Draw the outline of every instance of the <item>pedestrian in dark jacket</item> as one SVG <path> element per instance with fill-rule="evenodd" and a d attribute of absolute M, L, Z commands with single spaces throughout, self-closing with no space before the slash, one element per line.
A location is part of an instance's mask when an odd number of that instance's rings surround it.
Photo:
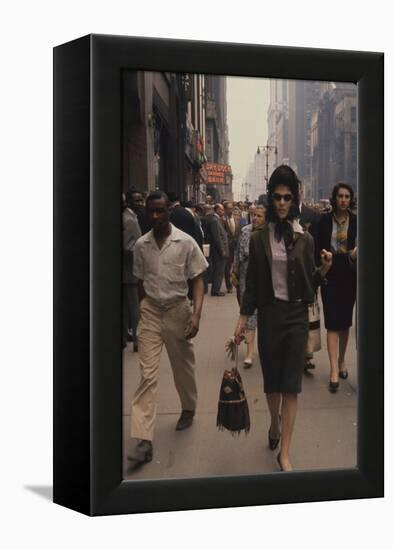
<path fill-rule="evenodd" d="M 327 345 L 330 363 L 330 375 L 329 388 L 332 393 L 336 392 L 339 386 L 338 378 L 347 379 L 348 373 L 345 362 L 345 357 L 356 297 L 356 270 L 357 248 L 356 244 L 357 228 L 356 217 L 351 211 L 354 200 L 354 193 L 350 186 L 342 182 L 336 185 L 333 189 L 331 198 L 332 212 L 322 215 L 320 220 L 318 238 L 319 247 L 330 251 L 333 255 L 332 268 L 327 277 L 327 284 L 321 288 L 325 322 L 325 327 L 327 331 Z"/>
<path fill-rule="evenodd" d="M 192 213 L 190 212 L 180 204 L 179 197 L 172 192 L 168 192 L 170 215 L 170 222 L 176 227 L 182 231 L 193 237 L 200 247 L 202 248 L 201 238 L 199 229 Z"/>
<path fill-rule="evenodd" d="M 258 308 L 258 346 L 262 367 L 265 391 L 271 419 L 268 440 L 270 449 L 276 449 L 281 439 L 280 452 L 277 457 L 280 469 L 286 471 L 292 470 L 289 452 L 291 439 L 297 411 L 297 396 L 301 391 L 301 387 L 305 356 L 305 350 L 308 327 L 307 304 L 313 302 L 316 289 L 331 266 L 331 254 L 325 251 L 321 253 L 321 268 L 315 270 L 313 238 L 298 224 L 299 210 L 299 189 L 297 176 L 289 166 L 283 165 L 275 169 L 268 182 L 268 204 L 266 214 L 267 226 L 252 234 L 250 241 L 249 260 L 246 278 L 246 286 L 240 310 L 240 316 L 235 332 L 235 340 L 239 343 L 246 326 L 247 318 Z"/>
<path fill-rule="evenodd" d="M 211 296 L 223 296 L 226 294 L 221 291 L 221 287 L 224 276 L 226 262 L 229 255 L 229 251 L 228 238 L 222 220 L 224 213 L 224 208 L 222 204 L 219 203 L 214 206 L 214 214 L 206 217 L 205 221 L 208 237 L 210 244 L 210 255 L 212 275 L 212 281 Z"/>

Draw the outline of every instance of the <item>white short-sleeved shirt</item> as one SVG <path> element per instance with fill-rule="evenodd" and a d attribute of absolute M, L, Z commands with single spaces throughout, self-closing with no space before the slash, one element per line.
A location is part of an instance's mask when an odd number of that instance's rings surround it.
<path fill-rule="evenodd" d="M 159 248 L 154 237 L 152 230 L 139 238 L 135 245 L 133 272 L 134 276 L 143 281 L 145 293 L 153 300 L 163 305 L 169 304 L 187 296 L 188 290 L 188 280 L 194 278 L 206 270 L 208 264 L 196 241 L 191 237 L 171 224 L 171 232 L 161 250 Z"/>

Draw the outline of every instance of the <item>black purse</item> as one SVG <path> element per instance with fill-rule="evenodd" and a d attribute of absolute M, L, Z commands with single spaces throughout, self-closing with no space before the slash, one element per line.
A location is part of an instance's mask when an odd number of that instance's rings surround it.
<path fill-rule="evenodd" d="M 244 430 L 247 435 L 250 429 L 250 420 L 249 409 L 241 377 L 238 368 L 238 347 L 233 341 L 231 354 L 234 355 L 236 362 L 235 367 L 230 370 L 225 370 L 223 376 L 219 394 L 218 410 L 217 415 L 217 425 L 220 430 L 228 429 L 233 435 Z"/>

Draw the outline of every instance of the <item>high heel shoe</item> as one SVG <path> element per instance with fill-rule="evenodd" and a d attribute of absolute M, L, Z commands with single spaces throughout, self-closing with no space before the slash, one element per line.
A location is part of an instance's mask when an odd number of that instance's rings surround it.
<path fill-rule="evenodd" d="M 280 434 L 278 438 L 272 438 L 270 435 L 270 429 L 269 427 L 268 437 L 269 447 L 271 450 L 275 450 L 277 447 L 280 441 Z M 281 424 L 281 417 L 279 414 L 279 420 Z"/>
<path fill-rule="evenodd" d="M 336 393 L 339 387 L 339 382 L 335 382 L 329 381 L 329 391 L 332 393 Z"/>
<path fill-rule="evenodd" d="M 346 370 L 344 371 L 339 371 L 339 377 L 344 380 L 348 378 L 348 371 Z"/>
<path fill-rule="evenodd" d="M 276 458 L 277 458 L 277 460 L 279 467 L 280 471 L 282 472 L 284 471 L 281 464 L 280 459 L 280 453 L 279 453 Z"/>

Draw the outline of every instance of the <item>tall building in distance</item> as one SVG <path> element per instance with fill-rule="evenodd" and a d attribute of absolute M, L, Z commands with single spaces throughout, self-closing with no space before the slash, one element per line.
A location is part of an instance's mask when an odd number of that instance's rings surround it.
<path fill-rule="evenodd" d="M 357 191 L 357 93 L 355 85 L 350 84 L 309 81 L 283 80 L 272 80 L 270 84 L 270 103 L 268 113 L 268 145 L 277 145 L 277 164 L 288 164 L 294 169 L 305 188 L 305 200 L 311 201 L 329 197 L 331 189 L 338 180 L 347 181 Z M 274 163 L 272 158 L 272 168 Z"/>
<path fill-rule="evenodd" d="M 225 76 L 209 75 L 205 75 L 204 79 L 205 89 L 206 113 L 206 130 L 205 151 L 208 163 L 206 168 L 211 168 L 212 174 L 217 174 L 219 170 L 217 165 L 221 165 L 221 171 L 227 175 L 220 183 L 219 178 L 212 176 L 208 182 L 207 187 L 207 194 L 211 196 L 213 200 L 232 199 L 232 176 L 231 171 L 227 169 L 228 165 L 229 147 L 229 141 L 227 119 L 227 80 Z"/>
<path fill-rule="evenodd" d="M 253 159 L 249 166 L 245 179 L 242 184 L 241 188 L 240 197 L 242 200 L 253 201 L 257 200 L 260 195 L 266 193 L 266 152 L 258 148 L 254 155 Z M 269 168 L 269 173 L 272 171 Z"/>
<path fill-rule="evenodd" d="M 268 145 L 277 147 L 277 161 L 278 165 L 283 164 L 288 164 L 289 160 L 288 155 L 288 120 L 289 116 L 288 109 L 288 80 L 270 80 L 270 102 L 268 110 Z"/>
<path fill-rule="evenodd" d="M 356 195 L 357 191 L 357 90 L 355 85 L 346 83 L 330 83 L 321 93 L 318 108 L 312 115 L 311 136 L 311 183 L 314 196 L 321 198 L 328 198 L 335 183 L 339 181 L 344 181 L 352 186 Z"/>

